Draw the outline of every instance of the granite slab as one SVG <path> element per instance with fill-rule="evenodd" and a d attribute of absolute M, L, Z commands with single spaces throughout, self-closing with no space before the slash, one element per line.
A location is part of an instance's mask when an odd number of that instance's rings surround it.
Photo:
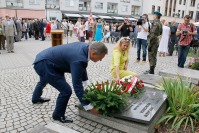
<path fill-rule="evenodd" d="M 141 74 L 143 75 L 139 75 L 139 79 L 142 79 L 144 83 L 151 84 L 149 85 L 154 85 L 154 86 L 159 84 L 164 82 L 163 81 L 163 80 L 162 76 L 150 74 Z"/>
<path fill-rule="evenodd" d="M 141 97 L 137 99 L 131 98 L 129 99 L 131 103 L 131 105 L 126 108 L 122 113 L 115 114 L 114 117 L 111 117 L 99 115 L 94 115 L 88 112 L 87 112 L 81 108 L 79 108 L 79 115 L 86 118 L 91 120 L 105 125 L 123 132 L 132 133 L 154 133 L 155 131 L 154 127 L 156 123 L 161 117 L 165 112 L 167 108 L 166 95 L 164 92 L 153 88 L 149 88 L 147 87 L 145 92 L 143 93 Z"/>
<path fill-rule="evenodd" d="M 199 85 L 199 72 L 198 70 L 194 70 L 186 68 L 182 68 L 176 67 L 178 68 L 167 69 L 161 70 L 159 73 L 159 75 L 166 77 L 170 77 L 174 78 L 178 76 L 179 75 L 181 76 L 183 80 L 188 79 L 188 81 L 191 83 L 195 83 L 193 84 Z"/>
<path fill-rule="evenodd" d="M 128 102 L 130 103 L 130 106 L 129 106 L 122 112 L 114 115 L 114 117 L 115 117 L 131 121 L 139 122 L 145 124 L 150 124 L 152 120 L 155 116 L 156 114 L 164 104 L 166 101 L 167 96 L 164 91 L 162 91 L 152 88 L 146 87 L 145 86 L 144 91 L 139 97 L 140 98 L 134 98 L 132 97 L 128 98 Z"/>

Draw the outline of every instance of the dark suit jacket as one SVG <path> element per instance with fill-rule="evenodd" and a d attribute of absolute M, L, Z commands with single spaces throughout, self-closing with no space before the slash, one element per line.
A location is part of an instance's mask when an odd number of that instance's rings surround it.
<path fill-rule="evenodd" d="M 60 74 L 64 76 L 64 73 L 71 73 L 72 77 L 73 87 L 78 90 L 81 89 L 79 90 L 83 89 L 82 82 L 88 80 L 86 68 L 87 68 L 88 60 L 88 51 L 89 47 L 88 47 L 87 43 L 79 42 L 73 42 L 75 43 L 66 44 L 53 47 L 44 50 L 37 55 L 35 60 L 33 64 L 36 64 L 41 61 L 46 60 L 51 62 L 50 65 L 53 65 L 53 71 L 55 71 L 55 76 L 57 72 L 58 77 Z"/>

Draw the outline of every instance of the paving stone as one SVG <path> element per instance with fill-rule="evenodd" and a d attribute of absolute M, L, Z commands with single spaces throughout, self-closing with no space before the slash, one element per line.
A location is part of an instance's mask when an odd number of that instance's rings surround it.
<path fill-rule="evenodd" d="M 33 90 L 35 86 L 39 79 L 32 66 L 32 62 L 34 61 L 36 54 L 45 49 L 49 47 L 50 41 L 43 41 L 43 42 L 32 39 L 34 38 L 29 38 L 28 41 L 23 41 L 15 43 L 15 49 L 16 53 L 12 54 L 13 55 L 9 54 L 5 51 L 1 51 L 2 53 L 0 59 L 3 63 L 0 64 L 0 87 L 0 99 L 1 97 L 0 106 L 0 132 L 4 133 L 7 132 L 5 127 L 11 127 L 11 122 L 14 129 L 9 131 L 14 130 L 18 132 L 27 132 L 37 125 L 40 124 L 44 125 L 52 121 L 52 114 L 55 107 L 56 99 L 59 93 L 51 85 L 47 85 L 43 91 L 43 95 L 42 96 L 51 98 L 50 102 L 38 105 L 33 105 L 31 102 L 31 98 Z M 100 132 L 115 131 L 110 127 L 105 126 L 86 119 L 81 117 L 77 113 L 77 109 L 74 105 L 78 104 L 78 100 L 73 90 L 73 93 L 70 99 L 66 114 L 68 115 L 76 121 L 75 124 L 71 125 L 71 129 L 74 125 L 79 127 L 78 131 L 89 133 L 94 131 L 96 129 L 101 129 Z M 111 78 L 110 70 L 111 52 L 115 46 L 111 44 L 106 44 L 110 52 L 103 60 L 102 62 L 97 63 L 89 62 L 88 68 L 88 76 L 91 80 L 91 82 L 100 81 L 104 81 Z M 130 52 L 131 57 L 129 63 L 129 70 L 136 72 L 138 74 L 142 73 L 148 69 L 148 61 L 146 64 L 136 63 L 133 62 L 136 60 L 136 49 L 131 47 Z M 157 75 L 159 71 L 168 68 L 174 68 L 177 64 L 177 56 L 171 56 L 173 57 L 158 58 L 157 66 L 155 72 Z M 71 76 L 65 73 L 67 82 L 71 85 Z M 69 42 L 77 41 L 77 37 L 69 38 Z M 69 127 L 67 123 L 62 125 Z M 66 42 L 66 39 L 63 40 Z"/>
<path fill-rule="evenodd" d="M 92 131 L 95 133 L 100 133 L 101 131 L 102 130 L 97 128 Z"/>

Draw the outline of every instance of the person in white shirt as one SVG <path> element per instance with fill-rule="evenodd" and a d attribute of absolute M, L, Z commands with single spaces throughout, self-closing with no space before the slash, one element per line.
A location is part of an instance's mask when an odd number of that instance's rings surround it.
<path fill-rule="evenodd" d="M 62 26 L 63 31 L 64 29 L 64 36 L 66 37 L 68 29 L 68 24 L 66 20 L 67 19 L 63 19 Z"/>
<path fill-rule="evenodd" d="M 73 25 L 72 21 L 70 21 L 69 26 L 70 37 L 72 37 L 72 35 L 74 28 L 74 23 Z"/>
<path fill-rule="evenodd" d="M 77 23 L 76 21 L 75 27 L 77 35 L 78 37 L 78 31 L 81 26 L 81 18 L 78 18 Z"/>
<path fill-rule="evenodd" d="M 143 51 L 142 59 L 143 57 L 142 62 L 144 63 L 146 62 L 147 48 L 147 36 L 149 35 L 150 29 L 150 24 L 148 20 L 148 16 L 147 14 L 143 14 L 141 20 L 142 18 L 142 22 L 140 23 L 138 22 L 136 27 L 137 31 L 137 58 L 136 62 L 139 62 L 140 60 L 140 54 L 141 46 Z"/>
<path fill-rule="evenodd" d="M 56 30 L 57 28 L 57 26 L 56 21 L 52 21 L 51 24 L 51 30 Z"/>
<path fill-rule="evenodd" d="M 88 32 L 89 28 L 89 24 L 88 19 L 85 23 L 85 27 L 86 39 L 87 41 L 89 38 Z"/>

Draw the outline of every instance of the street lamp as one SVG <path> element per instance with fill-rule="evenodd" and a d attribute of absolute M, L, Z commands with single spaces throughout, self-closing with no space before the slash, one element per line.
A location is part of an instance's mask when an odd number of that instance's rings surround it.
<path fill-rule="evenodd" d="M 46 21 L 47 19 L 47 0 L 45 0 L 45 5 L 46 17 Z"/>

